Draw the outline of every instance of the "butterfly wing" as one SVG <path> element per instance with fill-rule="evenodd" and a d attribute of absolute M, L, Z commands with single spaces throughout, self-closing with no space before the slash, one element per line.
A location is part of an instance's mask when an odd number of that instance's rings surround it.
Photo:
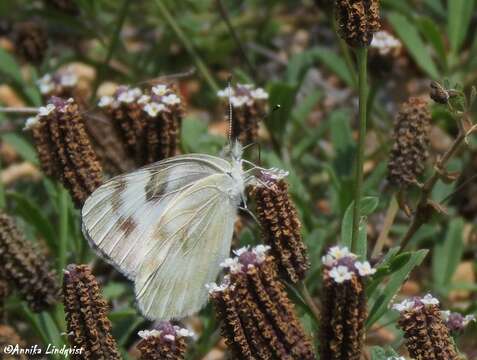
<path fill-rule="evenodd" d="M 162 215 L 153 235 L 154 239 L 160 239 L 147 253 L 137 275 L 135 283 L 136 298 L 143 314 L 148 318 L 161 319 L 179 318 L 198 311 L 207 302 L 207 291 L 204 285 L 215 280 L 220 270 L 219 264 L 229 255 L 236 213 L 237 204 L 232 201 L 227 191 L 235 186 L 231 177 L 225 174 L 215 174 L 199 181 L 171 201 Z"/>
<path fill-rule="evenodd" d="M 170 201 L 198 181 L 211 175 L 224 172 L 230 167 L 229 163 L 221 158 L 200 154 L 192 154 L 174 157 L 148 166 L 131 173 L 113 178 L 98 188 L 86 201 L 82 210 L 83 233 L 90 243 L 102 256 L 130 279 L 134 279 L 146 251 L 162 239 L 154 238 L 154 232 L 158 221 Z"/>

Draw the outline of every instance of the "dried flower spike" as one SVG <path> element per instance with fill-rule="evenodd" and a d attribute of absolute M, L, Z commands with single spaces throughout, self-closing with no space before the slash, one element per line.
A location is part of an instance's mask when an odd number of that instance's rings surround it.
<path fill-rule="evenodd" d="M 81 207 L 86 199 L 102 182 L 102 168 L 91 145 L 85 129 L 83 119 L 79 112 L 78 107 L 72 99 L 66 100 L 55 97 L 52 97 L 47 105 L 41 108 L 37 117 L 28 119 L 25 128 L 31 129 L 43 170 L 47 175 L 57 179 L 68 189 L 77 207 Z"/>
<path fill-rule="evenodd" d="M 15 47 L 18 54 L 26 61 L 35 64 L 40 64 L 43 60 L 48 47 L 48 38 L 46 30 L 40 23 L 32 21 L 28 21 L 15 24 L 13 32 L 14 32 Z"/>
<path fill-rule="evenodd" d="M 230 97 L 230 104 L 232 108 L 232 120 L 231 139 L 237 139 L 244 145 L 257 141 L 260 120 L 264 117 L 269 94 L 261 88 L 256 88 L 252 85 L 248 84 L 238 84 L 232 88 L 227 88 L 219 91 L 217 95 L 224 100 L 227 105 Z"/>
<path fill-rule="evenodd" d="M 476 321 L 476 317 L 473 315 L 467 315 L 463 316 L 462 314 L 455 312 L 445 311 L 441 311 L 441 315 L 447 326 L 452 333 L 462 333 L 467 325 L 471 323 Z"/>
<path fill-rule="evenodd" d="M 138 334 L 142 339 L 137 346 L 141 353 L 140 360 L 161 360 L 165 359 L 174 360 L 179 360 L 184 359 L 186 348 L 186 338 L 195 336 L 192 332 L 187 329 L 172 325 L 170 322 L 164 321 L 159 323 L 157 329 L 140 331 Z"/>
<path fill-rule="evenodd" d="M 393 309 L 400 311 L 400 317 L 397 325 L 404 331 L 404 335 L 406 346 L 410 355 L 413 359 L 440 360 L 455 360 L 460 359 L 458 355 L 448 329 L 442 318 L 439 308 L 439 301 L 429 294 L 421 298 L 406 299 L 401 303 L 393 305 Z"/>
<path fill-rule="evenodd" d="M 404 189 L 413 184 L 418 183 L 418 177 L 423 173 L 428 155 L 429 139 L 431 116 L 427 106 L 427 102 L 418 98 L 410 98 L 407 102 L 403 104 L 396 120 L 393 137 L 394 141 L 393 147 L 391 151 L 388 167 L 388 179 L 391 184 L 401 189 Z"/>
<path fill-rule="evenodd" d="M 2 354 L 1 360 L 27 360 L 26 354 L 8 354 L 5 350 L 7 346 L 14 346 L 18 345 L 21 349 L 25 347 L 25 343 L 23 340 L 12 327 L 5 325 L 0 325 L 0 354 Z"/>
<path fill-rule="evenodd" d="M 143 94 L 139 88 L 120 87 L 113 96 L 102 97 L 98 105 L 112 118 L 113 123 L 125 146 L 126 152 L 139 166 L 155 162 L 176 155 L 178 146 L 179 134 L 183 113 L 182 100 L 173 85 L 159 84 L 151 88 L 150 92 Z"/>
<path fill-rule="evenodd" d="M 340 36 L 352 47 L 366 47 L 370 45 L 373 38 L 373 34 L 380 29 L 380 9 L 379 0 L 336 0 L 336 14 Z"/>
<path fill-rule="evenodd" d="M 236 357 L 242 359 L 299 359 L 304 360 L 315 359 L 312 345 L 300 324 L 294 310 L 294 306 L 288 297 L 283 284 L 279 281 L 275 267 L 273 257 L 266 254 L 268 246 L 259 245 L 253 249 L 243 248 L 235 251 L 236 257 L 228 259 L 221 265 L 229 272 L 220 286 L 213 284 L 208 285 L 210 296 L 214 303 L 218 317 L 223 321 L 222 334 L 231 350 Z"/>
<path fill-rule="evenodd" d="M 287 185 L 284 179 L 278 180 L 263 176 L 261 178 L 262 184 L 253 187 L 250 192 L 251 197 L 255 199 L 256 203 L 256 212 L 261 225 L 265 241 L 271 248 L 271 253 L 277 261 L 280 272 L 289 280 L 294 283 L 304 278 L 306 273 L 310 266 L 307 255 L 306 248 L 301 236 L 301 226 L 296 209 L 289 195 Z"/>
<path fill-rule="evenodd" d="M 111 324 L 108 318 L 108 305 L 105 299 L 102 297 L 100 287 L 88 266 L 84 265 L 76 265 L 70 264 L 67 268 L 64 275 L 63 288 L 64 304 L 67 324 L 68 338 L 71 345 L 82 350 L 81 354 L 76 358 L 81 360 L 110 359 L 121 359 L 116 342 L 111 333 Z"/>
<path fill-rule="evenodd" d="M 346 247 L 342 248 L 336 246 L 331 248 L 322 260 L 324 266 L 323 279 L 322 310 L 320 332 L 320 360 L 360 360 L 365 334 L 365 322 L 367 315 L 364 279 L 376 272 L 367 261 L 363 262 L 357 261 L 357 256 L 349 251 Z"/>
<path fill-rule="evenodd" d="M 59 288 L 55 274 L 49 267 L 48 262 L 43 254 L 22 236 L 13 219 L 4 213 L 0 213 L 0 265 L 3 275 L 12 287 L 17 290 L 33 311 L 38 312 L 42 311 L 54 305 L 57 301 L 59 293 Z"/>

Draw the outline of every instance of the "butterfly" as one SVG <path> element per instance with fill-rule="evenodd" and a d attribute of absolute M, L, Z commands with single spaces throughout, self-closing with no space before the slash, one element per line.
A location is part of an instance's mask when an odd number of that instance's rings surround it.
<path fill-rule="evenodd" d="M 202 154 L 192 154 L 180 155 L 157 162 L 128 174 L 118 176 L 104 183 L 87 199 L 82 209 L 82 221 L 83 233 L 93 248 L 122 273 L 134 282 L 137 304 L 144 316 L 150 319 L 164 319 L 181 318 L 198 311 L 207 303 L 208 293 L 205 285 L 216 280 L 220 270 L 220 265 L 229 255 L 235 222 L 240 204 L 246 206 L 245 188 L 249 185 L 256 185 L 272 178 L 282 178 L 288 174 L 281 169 L 264 169 L 242 158 L 243 149 L 238 141 L 228 146 L 221 157 Z M 245 170 L 243 165 L 249 165 L 249 169 Z"/>

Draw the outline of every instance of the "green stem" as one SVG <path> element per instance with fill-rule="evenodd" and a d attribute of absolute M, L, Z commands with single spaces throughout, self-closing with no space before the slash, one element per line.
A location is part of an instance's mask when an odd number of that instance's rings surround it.
<path fill-rule="evenodd" d="M 300 287 L 300 293 L 303 298 L 304 302 L 306 303 L 313 315 L 318 325 L 320 321 L 320 311 L 308 290 L 304 282 L 301 282 Z"/>
<path fill-rule="evenodd" d="M 59 214 L 59 235 L 58 258 L 58 270 L 61 275 L 66 265 L 67 250 L 68 236 L 68 197 L 69 195 L 66 189 L 61 186 L 59 190 L 59 204 L 58 208 Z"/>
<path fill-rule="evenodd" d="M 6 206 L 5 190 L 4 185 L 2 180 L 0 178 L 0 209 L 4 209 Z M 3 172 L 1 160 L 0 163 L 0 174 L 2 170 Z"/>
<path fill-rule="evenodd" d="M 360 48 L 356 50 L 358 64 L 359 106 L 359 134 L 356 167 L 355 189 L 353 214 L 352 243 L 352 251 L 356 250 L 360 219 L 360 203 L 362 196 L 363 174 L 364 154 L 366 133 L 367 111 L 367 48 Z"/>
<path fill-rule="evenodd" d="M 216 93 L 219 89 L 219 88 L 216 82 L 213 78 L 211 74 L 192 44 L 182 30 L 178 25 L 169 11 L 166 7 L 161 0 L 155 0 L 161 15 L 168 24 L 179 39 L 189 54 L 193 59 L 198 70 L 201 74 L 212 90 Z"/>
<path fill-rule="evenodd" d="M 100 72 L 96 78 L 93 88 L 92 97 L 93 102 L 96 96 L 97 91 L 101 83 L 107 68 L 113 56 L 115 50 L 119 42 L 120 34 L 126 19 L 128 13 L 129 7 L 132 2 L 131 0 L 124 0 L 121 8 L 119 13 L 119 17 L 117 23 L 113 36 L 109 45 L 107 54 L 103 64 L 102 64 L 100 68 Z"/>

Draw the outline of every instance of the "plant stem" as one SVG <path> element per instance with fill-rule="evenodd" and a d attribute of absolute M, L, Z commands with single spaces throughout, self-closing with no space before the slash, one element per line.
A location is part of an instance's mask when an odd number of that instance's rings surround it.
<path fill-rule="evenodd" d="M 121 8 L 119 14 L 116 27 L 114 31 L 113 36 L 109 45 L 107 54 L 103 64 L 100 67 L 100 72 L 97 76 L 93 87 L 92 98 L 93 102 L 95 100 L 97 91 L 104 77 L 104 74 L 112 58 L 117 46 L 119 42 L 120 34 L 126 19 L 128 13 L 129 7 L 133 1 L 129 0 L 124 0 Z"/>
<path fill-rule="evenodd" d="M 35 107 L 0 107 L 0 113 L 10 113 L 29 114 L 37 114 L 39 110 L 39 108 Z"/>
<path fill-rule="evenodd" d="M 189 54 L 193 59 L 198 70 L 206 81 L 215 94 L 219 89 L 217 84 L 206 66 L 199 55 L 194 48 L 192 44 L 184 33 L 178 25 L 169 11 L 166 7 L 161 0 L 155 0 L 161 15 L 168 24 L 179 39 Z"/>
<path fill-rule="evenodd" d="M 429 207 L 429 202 L 432 190 L 440 177 L 439 170 L 444 168 L 448 162 L 464 142 L 466 134 L 461 128 L 459 134 L 445 154 L 436 163 L 433 175 L 424 183 L 414 216 L 406 233 L 400 241 L 401 251 L 405 249 L 414 235 L 428 219 Z"/>
<path fill-rule="evenodd" d="M 390 229 L 394 222 L 397 213 L 399 209 L 399 206 L 395 196 L 393 196 L 388 207 L 384 221 L 383 228 L 376 242 L 373 250 L 371 256 L 372 259 L 378 257 L 382 250 L 385 242 L 388 236 Z"/>
<path fill-rule="evenodd" d="M 353 215 L 352 240 L 352 251 L 356 250 L 360 219 L 360 203 L 362 195 L 363 173 L 364 153 L 366 134 L 367 108 L 367 48 L 358 48 L 356 52 L 358 64 L 359 104 L 359 129 L 358 148 L 356 166 L 355 189 Z"/>
<path fill-rule="evenodd" d="M 320 311 L 308 290 L 304 282 L 301 282 L 300 287 L 300 292 L 303 298 L 303 299 L 308 306 L 310 310 L 313 314 L 318 324 L 320 320 Z"/>
<path fill-rule="evenodd" d="M 63 269 L 65 268 L 66 264 L 68 236 L 68 194 L 67 190 L 60 186 L 59 193 L 59 204 L 58 208 L 59 214 L 59 235 L 58 258 L 58 270 L 59 274 L 63 274 Z"/>
<path fill-rule="evenodd" d="M 4 209 L 6 206 L 5 189 L 4 184 L 2 179 L 0 177 L 0 209 Z M 0 173 L 2 170 L 2 163 L 0 160 Z"/>

